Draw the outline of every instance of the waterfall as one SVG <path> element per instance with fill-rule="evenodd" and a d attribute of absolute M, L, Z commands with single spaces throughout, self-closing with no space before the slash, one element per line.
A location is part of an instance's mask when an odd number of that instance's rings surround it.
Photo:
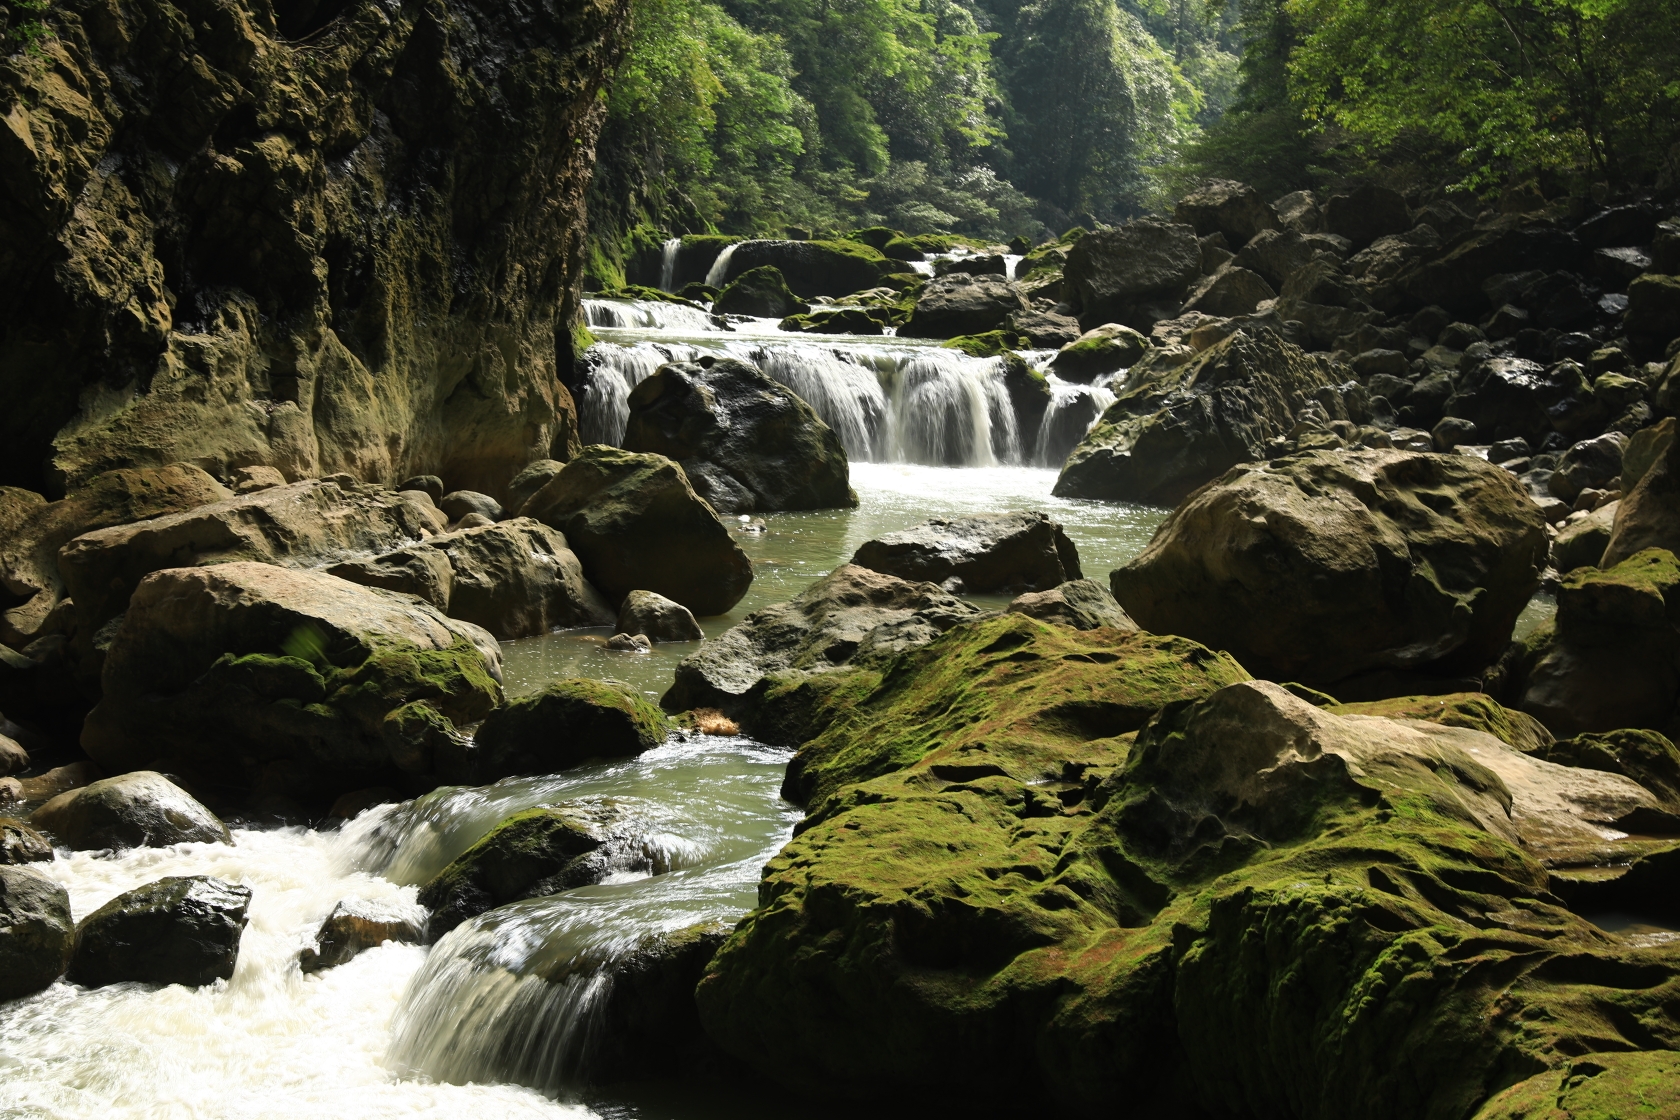
<path fill-rule="evenodd" d="M 1013 406 L 1004 381 L 1004 363 L 999 359 L 972 359 L 955 350 L 931 350 L 917 352 L 901 367 L 892 389 L 890 446 L 894 460 L 932 465 L 963 466 L 991 466 L 1001 462 L 1020 461 L 1020 442 Z"/>
<path fill-rule="evenodd" d="M 867 461 L 880 457 L 880 444 L 888 413 L 888 401 L 877 370 L 856 360 L 854 354 L 815 346 L 792 346 L 763 347 L 755 355 L 758 364 L 768 375 L 807 402 L 824 422 L 837 433 L 849 459 Z"/>
<path fill-rule="evenodd" d="M 728 267 L 735 250 L 740 243 L 736 242 L 725 246 L 711 266 L 707 273 L 705 280 L 706 285 L 715 289 L 719 289 L 723 287 L 727 278 Z"/>
<path fill-rule="evenodd" d="M 678 253 L 682 245 L 682 239 L 679 237 L 667 239 L 662 246 L 660 288 L 665 291 L 670 292 L 675 291 L 674 282 Z"/>
<path fill-rule="evenodd" d="M 687 304 L 652 300 L 622 300 L 584 299 L 585 316 L 589 326 L 616 329 L 654 329 L 713 332 L 718 329 L 707 313 Z"/>
<path fill-rule="evenodd" d="M 1017 278 L 1017 270 L 1019 265 L 1025 257 L 1021 255 L 1005 254 L 1004 257 L 1006 268 L 1006 279 L 1013 281 Z"/>
<path fill-rule="evenodd" d="M 1084 436 L 1114 401 L 1116 395 L 1104 384 L 1081 384 L 1065 382 L 1052 374 L 1047 377 L 1051 390 L 1051 399 L 1040 422 L 1037 443 L 1039 462 L 1044 466 L 1059 468 Z"/>
<path fill-rule="evenodd" d="M 697 347 L 678 343 L 656 343 L 643 341 L 629 346 L 600 341 L 588 351 L 589 370 L 576 396 L 579 420 L 580 436 L 585 444 L 602 443 L 616 446 L 622 442 L 629 413 L 628 398 L 632 389 L 668 362 L 693 361 L 701 352 Z"/>

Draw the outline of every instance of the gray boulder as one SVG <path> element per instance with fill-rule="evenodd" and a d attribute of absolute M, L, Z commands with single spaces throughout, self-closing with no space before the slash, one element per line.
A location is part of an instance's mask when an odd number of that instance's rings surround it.
<path fill-rule="evenodd" d="M 901 652 L 926 644 L 948 629 L 981 613 L 979 609 L 930 583 L 914 583 L 853 564 L 842 565 L 790 601 L 753 612 L 742 623 L 703 644 L 679 663 L 672 688 L 661 698 L 661 706 L 672 712 L 715 707 L 740 720 L 749 732 L 763 694 L 753 692 L 768 675 L 792 671 L 821 674 L 847 666 L 878 666 Z"/>
<path fill-rule="evenodd" d="M 1054 312 L 1033 311 L 1013 314 L 1008 326 L 1018 333 L 1027 336 L 1032 347 L 1042 349 L 1057 349 L 1077 341 L 1082 334 L 1077 319 Z"/>
<path fill-rule="evenodd" d="M 654 642 L 682 642 L 703 640 L 704 632 L 688 608 L 653 592 L 637 590 L 627 594 L 617 617 L 616 632 L 632 636 L 641 635 Z"/>
<path fill-rule="evenodd" d="M 187 842 L 232 842 L 226 826 L 200 802 L 162 775 L 151 771 L 137 771 L 94 782 L 52 798 L 31 815 L 31 824 L 64 846 L 79 850 L 118 849 L 140 847 L 164 847 Z"/>
<path fill-rule="evenodd" d="M 1595 438 L 1577 443 L 1569 448 L 1558 461 L 1549 481 L 1550 492 L 1562 501 L 1573 502 L 1583 489 L 1605 489 L 1621 475 L 1624 450 L 1630 438 L 1619 432 L 1609 432 Z"/>
<path fill-rule="evenodd" d="M 0 865 L 0 1002 L 17 999 L 44 989 L 63 975 L 70 962 L 76 935 L 66 888 L 39 872 L 25 867 Z"/>
<path fill-rule="evenodd" d="M 1262 231 L 1240 249 L 1232 263 L 1236 266 L 1257 273 L 1274 289 L 1280 289 L 1290 275 L 1307 264 L 1316 253 L 1325 252 L 1340 255 L 1346 251 L 1346 242 L 1331 235 L 1301 233 L 1291 229 Z"/>
<path fill-rule="evenodd" d="M 252 893 L 248 887 L 210 876 L 167 877 L 118 896 L 86 917 L 77 928 L 77 942 L 67 975 L 74 982 L 93 988 L 125 981 L 198 987 L 232 977 Z"/>
<path fill-rule="evenodd" d="M 1241 267 L 1227 266 L 1196 284 L 1179 313 L 1198 312 L 1219 317 L 1228 317 L 1252 314 L 1261 302 L 1276 299 L 1277 292 L 1258 274 Z"/>
<path fill-rule="evenodd" d="M 1042 512 L 1026 511 L 951 519 L 935 518 L 912 528 L 870 540 L 859 547 L 849 563 L 910 581 L 934 583 L 953 591 L 973 593 L 1039 591 L 1082 578 L 1077 549 L 1058 523 Z"/>
<path fill-rule="evenodd" d="M 614 615 L 612 607 L 584 576 L 581 562 L 568 547 L 564 535 L 532 518 L 521 517 L 490 525 L 458 530 L 374 558 L 346 562 L 329 568 L 328 573 L 361 585 L 416 594 L 454 618 L 483 627 L 500 641 L 547 633 L 557 629 L 609 625 Z"/>
<path fill-rule="evenodd" d="M 1228 244 L 1234 248 L 1242 247 L 1262 231 L 1277 230 L 1281 224 L 1277 212 L 1249 185 L 1229 180 L 1212 180 L 1177 203 L 1174 212 L 1175 221 L 1193 226 L 1199 237 L 1223 232 Z"/>
<path fill-rule="evenodd" d="M 1268 441 L 1289 434 L 1295 423 L 1293 399 L 1312 396 L 1319 387 L 1336 385 L 1341 379 L 1327 360 L 1306 353 L 1265 328 L 1234 333 L 1181 365 L 1144 361 L 1133 367 L 1124 390 L 1068 458 L 1052 491 L 1056 496 L 1171 504 L 1236 464 L 1266 459 Z"/>
<path fill-rule="evenodd" d="M 1081 324 L 1090 327 L 1113 321 L 1144 329 L 1156 319 L 1170 318 L 1201 271 L 1201 249 L 1194 226 L 1142 218 L 1113 229 L 1095 231 L 1079 239 L 1070 249 L 1064 271 L 1068 300 L 1076 306 Z M 1163 305 L 1161 314 L 1151 314 L 1147 306 L 1153 304 Z"/>
<path fill-rule="evenodd" d="M 744 596 L 752 581 L 752 565 L 710 505 L 698 496 L 680 465 L 667 457 L 596 445 L 585 448 L 557 477 L 530 499 L 524 512 L 563 532 L 590 580 L 612 602 L 620 602 L 633 590 L 650 590 L 675 600 L 702 617 L 725 613 Z"/>
<path fill-rule="evenodd" d="M 1081 630 L 1104 628 L 1123 630 L 1136 630 L 1137 626 L 1106 587 L 1097 581 L 1089 579 L 1074 579 L 1049 590 L 1022 594 L 1009 604 L 1008 611 Z"/>
<path fill-rule="evenodd" d="M 902 336 L 941 339 L 988 332 L 1004 327 L 1016 316 L 1031 310 L 1021 289 L 999 276 L 954 273 L 929 282 L 921 291 L 909 320 L 900 331 Z"/>
<path fill-rule="evenodd" d="M 504 516 L 504 510 L 500 503 L 489 495 L 474 491 L 456 491 L 445 495 L 436 503 L 440 511 L 454 524 L 469 516 L 476 514 L 492 522 L 499 520 Z"/>
<path fill-rule="evenodd" d="M 668 364 L 632 389 L 623 446 L 630 451 L 663 455 L 678 462 L 697 493 L 720 513 L 855 507 L 858 499 L 849 486 L 849 461 L 840 439 L 801 398 L 753 365 L 731 359 Z"/>

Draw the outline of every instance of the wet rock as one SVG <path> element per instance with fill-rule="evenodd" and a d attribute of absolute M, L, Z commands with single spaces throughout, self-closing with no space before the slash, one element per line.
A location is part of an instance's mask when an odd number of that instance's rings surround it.
<path fill-rule="evenodd" d="M 626 450 L 666 456 L 678 462 L 697 493 L 720 513 L 855 507 L 858 500 L 849 485 L 849 462 L 839 438 L 802 399 L 751 364 L 728 359 L 668 364 L 632 389 L 623 446 Z"/>
<path fill-rule="evenodd" d="M 985 333 L 1008 325 L 1012 317 L 1031 310 L 1019 288 L 1004 278 L 955 273 L 929 282 L 921 291 L 909 320 L 899 331 L 905 337 L 948 338 Z"/>
<path fill-rule="evenodd" d="M 838 297 L 873 288 L 881 282 L 881 277 L 903 269 L 878 251 L 858 242 L 846 241 L 795 241 L 749 240 L 735 245 L 724 279 L 727 284 L 749 271 L 764 266 L 773 266 L 780 272 L 788 288 L 802 298 Z"/>
<path fill-rule="evenodd" d="M 452 618 L 479 625 L 503 641 L 567 628 L 609 625 L 614 615 L 612 607 L 584 576 L 581 561 L 569 550 L 564 535 L 532 518 L 520 517 L 491 525 L 462 529 L 375 558 L 334 565 L 328 573 L 358 584 L 420 595 Z"/>
<path fill-rule="evenodd" d="M 67 978 L 90 988 L 126 981 L 199 987 L 232 977 L 252 895 L 248 887 L 210 876 L 167 877 L 122 894 L 87 916 L 77 927 L 76 946 Z"/>
<path fill-rule="evenodd" d="M 1520 437 L 1533 446 L 1541 446 L 1553 429 L 1552 409 L 1570 397 L 1591 396 L 1579 366 L 1564 361 L 1546 369 L 1534 362 L 1518 358 L 1495 358 L 1476 365 L 1460 378 L 1455 393 L 1443 406 L 1447 415 L 1466 419 L 1475 424 L 1485 440 L 1491 442 Z"/>
<path fill-rule="evenodd" d="M 617 619 L 617 630 L 624 634 L 645 636 L 654 642 L 682 642 L 702 640 L 705 634 L 691 612 L 680 604 L 652 592 L 638 590 L 628 593 L 621 607 Z"/>
<path fill-rule="evenodd" d="M 0 818 L 0 866 L 53 860 L 54 856 L 53 848 L 49 841 L 28 824 L 18 820 Z"/>
<path fill-rule="evenodd" d="M 1012 592 L 1045 590 L 1082 577 L 1076 548 L 1057 522 L 1038 511 L 973 516 L 956 519 L 934 518 L 917 526 L 863 543 L 849 563 L 910 581 L 936 583 L 950 590 L 983 593 L 1007 590 Z"/>
<path fill-rule="evenodd" d="M 626 633 L 616 633 L 609 637 L 606 643 L 606 648 L 617 652 L 638 653 L 651 653 L 653 644 L 647 636 L 639 634 L 633 635 Z"/>
<path fill-rule="evenodd" d="M 324 921 L 316 936 L 314 946 L 305 948 L 300 957 L 300 972 L 310 973 L 334 967 L 347 962 L 367 949 L 378 947 L 388 941 L 403 944 L 418 944 L 424 940 L 428 918 L 419 907 L 376 902 L 360 899 L 348 899 L 339 902 Z"/>
<path fill-rule="evenodd" d="M 1566 502 L 1573 502 L 1580 493 L 1588 488 L 1602 489 L 1620 477 L 1624 449 L 1628 442 L 1628 436 L 1613 432 L 1572 445 L 1559 460 L 1549 481 L 1551 494 Z"/>
<path fill-rule="evenodd" d="M 1261 302 L 1276 299 L 1277 293 L 1259 274 L 1240 267 L 1227 267 L 1193 286 L 1179 313 L 1195 311 L 1222 317 L 1252 314 Z"/>
<path fill-rule="evenodd" d="M 1327 360 L 1307 354 L 1268 330 L 1239 331 L 1179 366 L 1145 360 L 1134 367 L 1117 399 L 1068 458 L 1052 491 L 1056 496 L 1171 504 L 1238 463 L 1264 459 L 1269 440 L 1287 435 L 1295 423 L 1292 394 L 1307 395 L 1341 380 Z"/>
<path fill-rule="evenodd" d="M 1119 605 L 1107 588 L 1094 579 L 1074 579 L 1048 590 L 1021 594 L 1008 605 L 1008 611 L 1081 630 L 1104 628 L 1120 630 L 1136 630 L 1137 626 Z"/>
<path fill-rule="evenodd" d="M 86 533 L 69 542 L 60 553 L 59 566 L 84 627 L 91 631 L 123 611 L 140 580 L 153 571 L 234 560 L 259 561 L 291 568 L 313 568 L 350 555 L 386 552 L 444 528 L 440 515 L 424 499 L 416 500 L 407 493 L 324 480 L 309 480 L 203 505 L 185 511 Z"/>
<path fill-rule="evenodd" d="M 616 682 L 585 679 L 558 680 L 534 694 L 512 700 L 491 713 L 478 730 L 468 772 L 455 780 L 469 784 L 482 784 L 512 775 L 556 773 L 591 759 L 631 757 L 661 744 L 669 728 L 663 714 L 638 693 Z"/>
<path fill-rule="evenodd" d="M 231 497 L 231 492 L 198 467 L 186 463 L 167 466 L 113 470 L 94 476 L 59 502 L 49 502 L 39 494 L 12 487 L 0 487 L 0 584 L 13 604 L 0 613 L 0 641 L 19 649 L 49 632 L 49 620 L 65 596 L 65 584 L 59 572 L 58 552 L 67 542 L 84 533 L 182 511 Z"/>
<path fill-rule="evenodd" d="M 1077 319 L 1053 312 L 1034 311 L 1014 314 L 1009 324 L 1014 331 L 1027 337 L 1032 347 L 1040 349 L 1059 349 L 1079 340 L 1082 334 Z"/>
<path fill-rule="evenodd" d="M 8 736 L 0 735 L 0 777 L 23 771 L 29 767 L 30 761 L 28 753 L 22 745 Z"/>
<path fill-rule="evenodd" d="M 646 1075 L 648 1055 L 659 1054 L 677 1070 L 717 1068 L 720 1059 L 701 1026 L 693 992 L 731 928 L 722 922 L 706 922 L 672 932 L 644 935 L 632 949 L 615 960 L 608 971 L 612 989 L 601 1014 L 600 1034 L 590 1062 L 591 1077 L 601 1083 L 640 1081 Z"/>
<path fill-rule="evenodd" d="M 481 720 L 500 699 L 500 649 L 492 636 L 478 626 L 452 619 L 409 596 L 359 586 L 323 573 L 294 571 L 264 564 L 236 562 L 155 572 L 142 581 L 113 639 L 104 665 L 104 696 L 83 727 L 82 746 L 101 767 L 119 772 L 145 766 L 161 756 L 181 760 L 212 779 L 248 789 L 270 765 L 282 764 L 290 796 L 330 799 L 343 791 L 392 782 L 398 777 L 384 734 L 385 716 L 409 703 L 424 701 L 457 727 Z"/>
<path fill-rule="evenodd" d="M 1082 334 L 1074 341 L 1064 345 L 1050 363 L 1049 370 L 1066 381 L 1089 383 L 1104 374 L 1111 374 L 1130 367 L 1143 357 L 1150 347 L 1149 339 L 1131 328 L 1111 323 L 1099 326 Z"/>
<path fill-rule="evenodd" d="M 1250 185 L 1229 180 L 1212 180 L 1193 193 L 1179 200 L 1174 209 L 1175 221 L 1192 226 L 1200 237 L 1221 232 L 1233 248 L 1243 246 L 1262 231 L 1277 230 L 1280 224 L 1279 216 Z"/>
<path fill-rule="evenodd" d="M 786 331 L 809 333 L 871 335 L 883 335 L 891 320 L 886 313 L 859 308 L 819 309 L 809 313 L 790 315 L 780 320 L 779 329 Z"/>
<path fill-rule="evenodd" d="M 140 847 L 163 847 L 192 842 L 232 842 L 226 826 L 196 799 L 162 775 L 151 771 L 139 771 L 97 781 L 53 798 L 34 812 L 29 822 L 65 847 L 80 850 L 117 849 Z"/>
<path fill-rule="evenodd" d="M 1325 225 L 1328 232 L 1348 238 L 1356 248 L 1363 248 L 1385 235 L 1399 233 L 1408 229 L 1412 223 L 1410 211 L 1401 195 L 1392 189 L 1372 184 L 1361 184 L 1348 193 L 1331 196 L 1324 209 Z"/>
<path fill-rule="evenodd" d="M 1511 474 L 1470 456 L 1442 456 L 1393 451 L 1310 452 L 1235 468 L 1175 509 L 1137 560 L 1112 574 L 1114 596 L 1139 625 L 1152 632 L 1180 634 L 1232 653 L 1244 666 L 1271 679 L 1323 686 L 1377 669 L 1468 673 L 1493 662 L 1508 643 L 1517 618 L 1537 587 L 1549 547 L 1541 515 Z"/>
<path fill-rule="evenodd" d="M 66 791 L 85 786 L 102 777 L 98 768 L 91 761 L 82 761 L 55 768 L 33 777 L 8 779 L 16 796 L 11 799 L 18 801 L 42 803 Z"/>
<path fill-rule="evenodd" d="M 1566 573 L 1580 567 L 1597 566 L 1610 542 L 1619 502 L 1611 502 L 1579 518 L 1569 520 L 1559 532 L 1552 545 L 1552 564 L 1559 572 Z"/>
<path fill-rule="evenodd" d="M 712 313 L 722 315 L 729 314 L 778 319 L 809 311 L 809 304 L 799 299 L 789 288 L 780 271 L 772 265 L 763 265 L 743 272 L 724 287 L 713 302 Z"/>
<path fill-rule="evenodd" d="M 434 941 L 465 920 L 515 900 L 549 895 L 597 882 L 624 862 L 626 816 L 610 803 L 575 802 L 522 811 L 504 820 L 420 888 L 418 902 L 431 911 L 427 925 L 427 937 Z"/>
<path fill-rule="evenodd" d="M 519 515 L 527 501 L 563 469 L 565 463 L 554 459 L 539 459 L 529 464 L 518 472 L 508 484 L 508 503 L 506 508 L 514 515 Z"/>
<path fill-rule="evenodd" d="M 842 565 L 790 601 L 753 612 L 743 622 L 707 642 L 679 663 L 672 688 L 662 697 L 661 706 L 672 712 L 701 707 L 717 708 L 739 720 L 753 734 L 753 713 L 764 690 L 753 691 L 768 674 L 792 671 L 825 673 L 843 666 L 872 667 L 905 650 L 924 645 L 949 628 L 980 613 L 976 607 L 928 583 L 914 583 L 855 565 Z"/>
<path fill-rule="evenodd" d="M 77 934 L 66 889 L 38 871 L 25 867 L 0 865 L 0 1001 L 15 1000 L 46 988 L 63 975 L 70 962 Z"/>
<path fill-rule="evenodd" d="M 1668 813 L 1680 813 L 1680 750 L 1665 736 L 1653 730 L 1627 728 L 1595 733 L 1586 733 L 1540 745 L 1531 751 L 1535 756 L 1551 763 L 1613 773 L 1629 778 L 1654 794 Z"/>
<path fill-rule="evenodd" d="M 1145 305 L 1157 302 L 1177 307 L 1201 270 L 1201 254 L 1196 229 L 1188 224 L 1139 219 L 1108 230 L 1099 230 L 1080 238 L 1070 249 L 1064 271 L 1068 294 L 1076 305 L 1080 323 L 1088 328 L 1115 321 L 1136 327 L 1147 327 L 1139 317 Z M 1174 312 L 1150 318 L 1169 318 Z"/>
<path fill-rule="evenodd" d="M 1660 548 L 1672 551 L 1680 550 L 1680 449 L 1680 442 L 1670 437 L 1666 446 L 1640 474 L 1638 483 L 1629 489 L 1627 479 L 1623 479 L 1624 497 L 1619 501 L 1610 539 L 1601 562 L 1605 567 L 1611 567 L 1645 549 Z M 1649 445 L 1636 447 L 1630 443 L 1630 448 L 1644 455 Z"/>
<path fill-rule="evenodd" d="M 437 501 L 437 507 L 448 519 L 451 524 L 459 523 L 463 518 L 476 514 L 492 522 L 500 520 L 505 514 L 500 503 L 488 495 L 473 491 L 455 491 L 445 495 Z"/>
<path fill-rule="evenodd" d="M 653 591 L 681 603 L 701 617 L 725 613 L 746 594 L 752 578 L 751 564 L 711 507 L 698 497 L 680 466 L 665 456 L 633 453 L 603 446 L 588 447 L 526 504 L 526 513 L 563 532 L 592 583 L 613 603 L 637 589 Z"/>

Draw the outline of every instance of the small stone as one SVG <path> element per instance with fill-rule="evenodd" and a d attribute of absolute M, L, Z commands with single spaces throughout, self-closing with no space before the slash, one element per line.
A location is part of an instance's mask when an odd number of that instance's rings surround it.
<path fill-rule="evenodd" d="M 11 819 L 0 819 L 0 865 L 13 865 L 33 862 L 50 861 L 54 855 L 52 845 L 37 830 L 22 821 Z"/>
<path fill-rule="evenodd" d="M 420 906 L 377 902 L 360 899 L 348 899 L 339 902 L 325 920 L 316 936 L 316 946 L 304 950 L 300 956 L 300 972 L 311 973 L 345 963 L 367 949 L 377 947 L 389 941 L 404 944 L 420 944 L 426 932 L 425 911 Z"/>
<path fill-rule="evenodd" d="M 1432 434 L 1435 450 L 1443 452 L 1452 450 L 1462 445 L 1474 443 L 1477 433 L 1477 426 L 1469 420 L 1456 417 L 1449 417 L 1440 421 L 1435 427 Z"/>
<path fill-rule="evenodd" d="M 640 634 L 632 635 L 624 633 L 619 633 L 611 636 L 606 643 L 606 648 L 615 651 L 637 653 L 647 653 L 652 651 L 652 642 L 644 635 Z"/>

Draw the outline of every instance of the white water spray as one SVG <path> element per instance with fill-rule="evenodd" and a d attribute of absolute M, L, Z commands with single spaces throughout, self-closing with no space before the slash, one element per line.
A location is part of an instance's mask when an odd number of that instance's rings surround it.
<path fill-rule="evenodd" d="M 665 240 L 662 246 L 660 288 L 666 292 L 675 292 L 674 280 L 678 254 L 682 246 L 682 239 L 678 237 Z"/>

